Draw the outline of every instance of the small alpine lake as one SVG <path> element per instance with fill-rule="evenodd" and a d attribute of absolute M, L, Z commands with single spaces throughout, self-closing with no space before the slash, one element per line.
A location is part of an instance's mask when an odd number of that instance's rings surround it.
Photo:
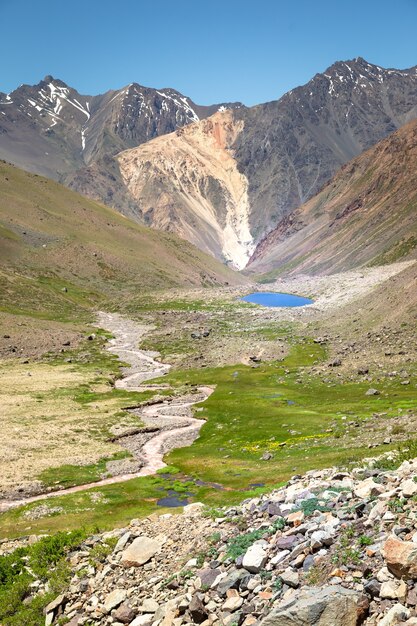
<path fill-rule="evenodd" d="M 298 307 L 308 305 L 314 303 L 311 299 L 291 294 L 274 292 L 255 292 L 241 298 L 243 301 L 267 307 Z"/>

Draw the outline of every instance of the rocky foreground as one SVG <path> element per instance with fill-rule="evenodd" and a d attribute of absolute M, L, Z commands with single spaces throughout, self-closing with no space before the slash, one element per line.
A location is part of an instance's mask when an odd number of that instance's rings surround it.
<path fill-rule="evenodd" d="M 137 626 L 185 626 L 189 624 L 236 626 L 308 626 L 355 626 L 361 624 L 371 626 L 417 625 L 417 460 L 405 461 L 395 470 L 377 469 L 390 463 L 386 460 L 382 463 L 371 459 L 366 466 L 345 473 L 334 469 L 308 472 L 305 476 L 296 476 L 284 487 L 269 494 L 245 501 L 241 505 L 214 511 L 197 504 L 186 506 L 182 515 L 168 514 L 131 522 L 129 527 L 91 537 L 76 551 L 67 556 L 73 575 L 69 589 L 46 608 L 45 624 Z M 46 591 L 39 580 L 32 584 L 35 594 Z M 3 552 L 13 547 L 3 544 Z"/>

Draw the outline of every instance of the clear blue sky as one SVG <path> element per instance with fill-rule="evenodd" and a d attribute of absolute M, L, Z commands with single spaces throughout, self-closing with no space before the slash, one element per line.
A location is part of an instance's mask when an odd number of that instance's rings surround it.
<path fill-rule="evenodd" d="M 22 83 L 35 84 L 47 74 L 60 78 L 84 94 L 95 94 L 133 82 L 154 87 L 174 87 L 201 104 L 239 100 L 249 105 L 279 98 L 286 91 L 307 81 L 317 72 L 322 71 L 335 61 L 361 56 L 370 62 L 386 67 L 406 68 L 417 64 L 417 0 L 161 0 L 0 0 L 0 70 L 0 91 L 9 92 Z"/>

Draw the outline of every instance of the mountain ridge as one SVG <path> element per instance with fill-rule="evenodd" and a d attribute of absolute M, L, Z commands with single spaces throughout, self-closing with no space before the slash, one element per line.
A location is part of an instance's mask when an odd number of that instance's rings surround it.
<path fill-rule="evenodd" d="M 248 108 L 240 104 L 217 105 L 215 127 L 222 116 L 221 126 L 234 126 L 234 140 L 223 147 L 213 172 L 212 136 L 199 146 L 198 155 L 190 149 L 192 136 L 205 131 L 204 121 L 212 117 L 213 107 L 199 107 L 175 90 L 144 88 L 134 83 L 120 90 L 93 97 L 82 97 L 61 83 L 40 82 L 41 105 L 26 92 L 20 92 L 15 124 L 6 124 L 5 114 L 11 94 L 0 100 L 0 156 L 21 165 L 22 155 L 13 158 L 13 151 L 23 150 L 31 168 L 39 168 L 41 163 L 67 186 L 117 209 L 137 221 L 184 236 L 218 258 L 239 268 L 243 267 L 256 245 L 284 218 L 319 191 L 341 166 L 417 116 L 417 67 L 402 70 L 381 68 L 359 57 L 346 61 L 338 61 L 304 85 L 293 89 L 278 100 Z M 178 158 L 185 159 L 184 171 L 170 179 L 174 143 Z M 158 159 L 153 159 L 148 148 L 140 148 L 158 138 Z M 220 171 L 222 161 L 234 172 L 232 189 L 228 171 Z M 45 115 L 49 125 L 45 133 L 39 135 L 39 125 L 45 124 Z M 44 116 L 32 122 L 28 113 Z M 199 124 L 203 126 L 199 132 L 190 128 Z M 37 134 L 40 142 L 29 140 Z M 25 123 L 21 129 L 17 128 L 24 117 Z M 174 170 L 181 167 L 179 162 L 173 164 Z M 63 119 L 56 121 L 57 110 Z M 121 161 L 124 165 L 124 173 L 119 170 Z M 228 219 L 231 235 L 226 232 Z M 165 164 L 164 145 L 168 151 Z"/>
<path fill-rule="evenodd" d="M 349 270 L 364 265 L 378 265 L 416 257 L 417 241 L 417 230 L 415 222 L 415 211 L 417 207 L 417 176 L 415 165 L 417 158 L 417 118 L 404 126 L 342 167 L 320 192 L 283 219 L 278 224 L 258 245 L 248 264 L 248 272 L 268 273 L 272 276 L 275 272 L 316 274 Z"/>

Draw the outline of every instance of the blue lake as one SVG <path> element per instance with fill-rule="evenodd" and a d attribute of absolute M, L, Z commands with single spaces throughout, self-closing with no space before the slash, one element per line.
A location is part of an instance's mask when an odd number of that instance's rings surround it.
<path fill-rule="evenodd" d="M 256 292 L 243 297 L 242 300 L 248 302 L 268 307 L 298 307 L 308 305 L 313 303 L 313 300 L 303 297 L 284 293 L 264 292 Z"/>

